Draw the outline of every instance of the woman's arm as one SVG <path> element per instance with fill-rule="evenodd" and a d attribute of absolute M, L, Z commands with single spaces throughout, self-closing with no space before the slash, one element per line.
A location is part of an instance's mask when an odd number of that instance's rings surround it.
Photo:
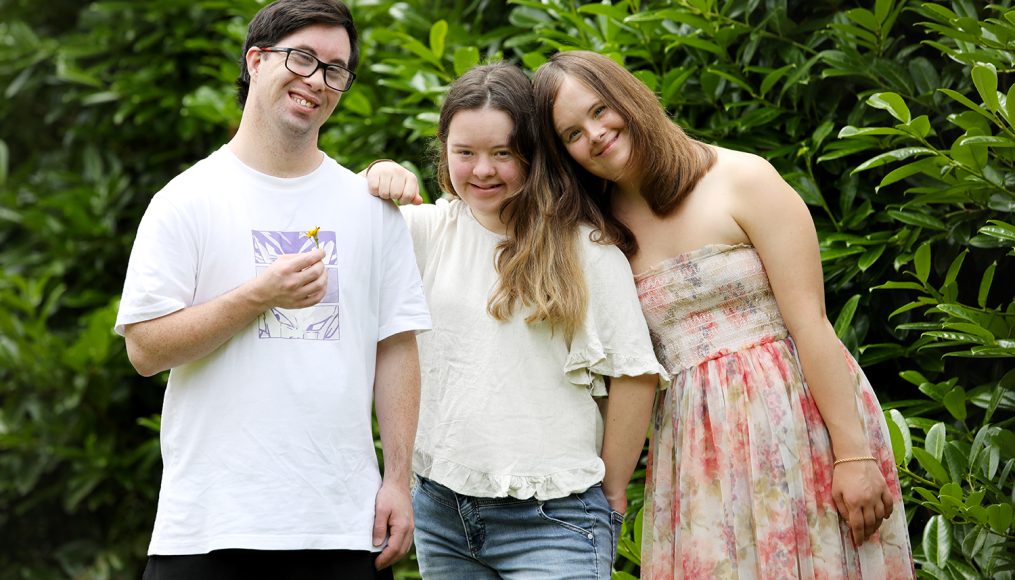
<path fill-rule="evenodd" d="M 654 399 L 659 379 L 658 375 L 652 374 L 631 377 L 625 376 L 611 378 L 604 432 L 602 455 L 606 470 L 602 486 L 612 510 L 622 514 L 626 512 L 627 504 L 626 489 L 645 443 Z"/>
<path fill-rule="evenodd" d="M 799 196 L 767 161 L 752 155 L 734 153 L 736 171 L 732 180 L 734 217 L 747 234 L 762 260 L 782 316 L 796 345 L 804 377 L 830 435 L 835 460 L 871 456 L 859 411 L 854 381 L 841 345 L 825 313 L 823 280 L 817 236 L 809 211 Z M 832 492 L 838 511 L 848 522 L 857 546 L 872 535 L 892 510 L 892 499 L 883 475 L 875 461 L 856 461 L 839 464 L 833 468 Z"/>

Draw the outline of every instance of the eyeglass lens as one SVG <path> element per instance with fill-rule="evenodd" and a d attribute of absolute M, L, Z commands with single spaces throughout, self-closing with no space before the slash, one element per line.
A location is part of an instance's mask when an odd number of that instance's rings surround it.
<path fill-rule="evenodd" d="M 308 77 L 315 73 L 320 63 L 325 71 L 325 83 L 330 87 L 336 90 L 341 91 L 347 90 L 350 74 L 348 71 L 335 65 L 325 65 L 311 55 L 295 50 L 291 50 L 287 56 L 286 65 L 289 70 L 296 74 L 304 77 Z"/>

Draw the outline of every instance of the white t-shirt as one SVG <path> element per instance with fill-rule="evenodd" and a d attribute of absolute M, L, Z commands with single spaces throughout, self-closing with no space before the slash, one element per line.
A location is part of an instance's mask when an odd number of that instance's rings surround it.
<path fill-rule="evenodd" d="M 420 338 L 422 398 L 413 464 L 415 473 L 469 496 L 551 499 L 582 491 L 603 479 L 605 468 L 599 455 L 602 439 L 602 419 L 593 397 L 606 395 L 604 376 L 660 374 L 664 388 L 669 383 L 664 370 L 655 358 L 628 262 L 619 249 L 590 242 L 588 228 L 582 228 L 580 249 L 589 291 L 588 316 L 569 346 L 561 330 L 552 334 L 547 323 L 527 324 L 526 311 L 516 310 L 510 321 L 496 321 L 487 312 L 488 300 L 498 281 L 494 260 L 497 244 L 505 238 L 480 226 L 464 202 L 456 201 L 404 208 L 434 323 L 433 331 Z"/>
<path fill-rule="evenodd" d="M 152 198 L 135 238 L 115 328 L 121 335 L 125 325 L 155 318 L 214 299 L 253 278 L 282 254 L 310 251 L 315 243 L 301 234 L 319 225 L 329 287 L 320 305 L 296 310 L 272 308 L 207 357 L 171 369 L 163 406 L 161 438 L 164 472 L 150 554 L 198 554 L 222 548 L 375 550 L 371 540 L 375 495 L 381 484 L 370 423 L 377 342 L 398 332 L 429 329 L 430 323 L 405 224 L 393 205 L 369 196 L 365 181 L 327 157 L 313 173 L 293 179 L 276 178 L 251 170 L 225 146 L 177 177 Z"/>

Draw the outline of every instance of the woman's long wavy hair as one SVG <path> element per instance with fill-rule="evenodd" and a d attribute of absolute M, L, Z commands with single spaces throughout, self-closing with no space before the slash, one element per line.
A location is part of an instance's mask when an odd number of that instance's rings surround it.
<path fill-rule="evenodd" d="M 553 330 L 561 329 L 569 341 L 584 320 L 587 308 L 588 291 L 577 243 L 580 206 L 574 204 L 570 211 L 561 211 L 543 153 L 546 147 L 538 141 L 534 123 L 535 111 L 530 80 L 518 67 L 504 62 L 473 67 L 453 83 L 442 106 L 438 123 L 439 155 L 437 173 L 438 182 L 446 192 L 457 196 L 452 186 L 448 162 L 447 142 L 449 126 L 454 115 L 461 111 L 490 109 L 505 112 L 514 123 L 508 146 L 521 164 L 527 178 L 521 189 L 508 194 L 501 209 L 501 218 L 507 226 L 506 239 L 499 244 L 495 262 L 500 281 L 489 299 L 487 310 L 492 317 L 502 321 L 510 318 L 518 307 L 531 309 L 526 322 L 548 322 Z"/>
<path fill-rule="evenodd" d="M 532 79 L 536 110 L 536 122 L 551 165 L 555 167 L 570 167 L 578 181 L 579 187 L 588 194 L 584 197 L 582 217 L 594 225 L 603 224 L 602 239 L 614 242 L 629 256 L 637 253 L 637 242 L 630 230 L 611 215 L 610 199 L 614 184 L 591 174 L 572 159 L 555 129 L 553 110 L 558 92 L 566 77 L 574 78 L 596 94 L 606 106 L 617 112 L 626 123 L 631 140 L 634 168 L 642 177 L 640 191 L 654 213 L 659 216 L 667 215 L 686 197 L 702 177 L 715 164 L 716 154 L 710 147 L 691 138 L 667 116 L 653 92 L 623 67 L 606 56 L 587 51 L 568 51 L 555 54 L 537 70 Z"/>

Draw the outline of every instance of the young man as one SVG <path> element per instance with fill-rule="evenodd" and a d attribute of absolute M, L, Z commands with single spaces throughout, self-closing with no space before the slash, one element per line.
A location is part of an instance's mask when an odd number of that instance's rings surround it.
<path fill-rule="evenodd" d="M 280 0 L 263 8 L 250 23 L 238 89 L 244 116 L 232 141 L 177 177 L 152 199 L 135 239 L 115 329 L 125 336 L 131 364 L 145 377 L 171 368 L 162 417 L 163 480 L 145 578 L 370 578 L 406 553 L 413 538 L 408 474 L 418 411 L 419 370 L 414 332 L 431 326 L 406 229 L 397 208 L 366 193 L 366 183 L 317 149 L 319 131 L 353 81 L 358 55 L 356 32 L 347 8 L 336 0 Z M 371 407 L 375 397 L 386 470 L 380 478 L 372 438 Z"/>

